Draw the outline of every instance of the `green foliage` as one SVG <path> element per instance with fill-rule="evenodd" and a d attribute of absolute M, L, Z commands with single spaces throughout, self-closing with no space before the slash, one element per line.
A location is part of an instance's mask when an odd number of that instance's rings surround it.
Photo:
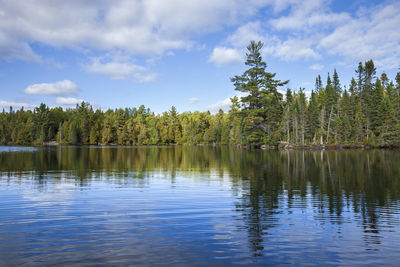
<path fill-rule="evenodd" d="M 400 71 L 396 76 L 394 82 L 383 72 L 378 80 L 373 61 L 360 62 L 356 71 L 356 77 L 351 79 L 349 90 L 341 86 L 338 73 L 334 69 L 332 79 L 328 73 L 325 87 L 319 74 L 316 79 L 315 88 L 308 99 L 303 88 L 296 92 L 287 88 L 285 97 L 277 90 L 288 82 L 275 79 L 276 74 L 267 72 L 266 63 L 262 61 L 261 55 L 262 43 L 252 41 L 248 47 L 247 59 L 245 63 L 249 68 L 241 75 L 231 79 L 236 90 L 244 94 L 240 98 L 236 96 L 231 99 L 232 104 L 228 113 L 220 109 L 216 115 L 209 112 L 190 112 L 178 113 L 173 105 L 169 111 L 156 115 L 143 105 L 138 108 L 129 108 L 103 111 L 95 110 L 87 103 L 83 102 L 72 109 L 50 108 L 43 104 L 31 110 L 20 109 L 16 111 L 11 108 L 0 113 L 0 145 L 40 145 L 48 141 L 56 141 L 62 144 L 84 145 L 88 144 L 153 145 L 174 144 L 185 145 L 206 144 L 215 145 L 219 144 L 230 145 L 278 145 L 279 143 L 301 145 L 400 145 Z"/>
<path fill-rule="evenodd" d="M 263 46 L 262 42 L 251 41 L 248 47 L 247 59 L 245 63 L 250 68 L 241 75 L 231 79 L 235 87 L 235 90 L 245 93 L 246 95 L 240 98 L 243 106 L 243 112 L 245 123 L 245 129 L 248 143 L 256 145 L 264 143 L 272 144 L 277 142 L 276 138 L 278 135 L 278 127 L 282 118 L 283 110 L 281 105 L 282 99 L 282 94 L 278 92 L 278 87 L 285 85 L 289 81 L 282 81 L 274 79 L 276 73 L 270 73 L 265 71 L 267 64 L 262 61 L 261 50 Z"/>
<path fill-rule="evenodd" d="M 306 139 L 311 140 L 313 139 L 315 143 L 315 141 L 317 128 L 318 130 L 320 126 L 319 123 L 320 111 L 319 111 L 317 99 L 316 95 L 312 90 L 309 104 L 307 110 L 307 116 L 306 121 L 307 119 L 307 124 Z"/>

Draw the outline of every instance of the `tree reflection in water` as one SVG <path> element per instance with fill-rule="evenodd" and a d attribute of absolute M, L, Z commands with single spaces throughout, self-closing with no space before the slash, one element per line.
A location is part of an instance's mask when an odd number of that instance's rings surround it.
<path fill-rule="evenodd" d="M 282 221 L 282 214 L 289 215 L 299 211 L 310 214 L 321 224 L 335 226 L 337 234 L 341 236 L 342 226 L 349 219 L 343 213 L 350 210 L 354 215 L 353 219 L 362 227 L 366 244 L 380 244 L 379 234 L 381 227 L 400 223 L 398 218 L 400 187 L 400 151 L 382 150 L 306 151 L 275 151 L 243 150 L 225 147 L 177 146 L 168 147 L 73 147 L 39 148 L 35 151 L 25 151 L 0 153 L 0 179 L 24 179 L 30 174 L 39 190 L 46 187 L 46 178 L 49 174 L 54 177 L 75 179 L 78 186 L 88 187 L 94 179 L 122 185 L 137 182 L 146 184 L 153 175 L 162 173 L 173 184 L 177 175 L 184 177 L 196 177 L 199 173 L 224 179 L 229 178 L 232 192 L 238 196 L 235 206 L 239 219 L 247 232 L 249 246 L 254 256 L 262 256 L 268 243 L 269 232 L 289 222 Z"/>

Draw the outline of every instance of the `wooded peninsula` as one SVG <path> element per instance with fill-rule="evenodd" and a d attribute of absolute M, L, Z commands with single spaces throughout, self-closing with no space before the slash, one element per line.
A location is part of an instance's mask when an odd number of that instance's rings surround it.
<path fill-rule="evenodd" d="M 284 96 L 279 89 L 289 82 L 275 79 L 276 74 L 265 71 L 267 66 L 261 56 L 262 42 L 251 41 L 248 47 L 246 63 L 248 68 L 242 75 L 238 75 L 231 79 L 235 89 L 245 96 L 231 98 L 232 105 L 227 113 L 221 110 L 216 114 L 198 111 L 178 113 L 173 105 L 169 111 L 157 114 L 142 106 L 138 108 L 128 108 L 103 111 L 99 109 L 95 110 L 89 103 L 83 102 L 72 109 L 50 108 L 44 104 L 31 110 L 14 110 L 11 106 L 9 111 L 0 113 L 0 145 L 41 145 L 51 142 L 61 144 L 86 145 L 110 144 L 127 145 L 159 145 L 170 144 L 195 145 L 202 144 L 259 147 L 264 145 L 270 147 L 374 147 L 398 147 L 400 143 L 400 71 L 395 78 L 395 83 L 384 73 L 377 77 L 374 61 L 360 62 L 348 87 L 342 85 L 335 69 L 323 84 L 320 74 L 316 77 L 315 88 L 307 98 L 303 87 L 296 92 L 288 88 Z"/>

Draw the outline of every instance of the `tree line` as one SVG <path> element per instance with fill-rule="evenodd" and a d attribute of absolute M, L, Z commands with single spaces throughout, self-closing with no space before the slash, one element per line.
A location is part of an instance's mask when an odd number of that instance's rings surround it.
<path fill-rule="evenodd" d="M 72 109 L 50 108 L 44 104 L 31 110 L 14 110 L 11 106 L 9 111 L 0 113 L 0 145 L 40 145 L 51 140 L 63 144 L 81 144 L 85 145 L 108 144 L 130 145 L 197 144 L 247 145 L 254 146 L 266 145 L 275 146 L 281 145 L 314 146 L 336 145 L 349 146 L 361 145 L 380 146 L 398 146 L 400 142 L 400 72 L 396 74 L 395 81 L 390 80 L 384 72 L 378 78 L 373 60 L 360 62 L 348 87 L 342 85 L 335 69 L 332 76 L 328 73 L 325 84 L 319 74 L 316 78 L 315 87 L 310 96 L 306 98 L 305 89 L 301 88 L 296 92 L 288 88 L 284 96 L 279 89 L 289 83 L 275 78 L 276 74 L 266 71 L 267 64 L 262 60 L 261 51 L 264 43 L 252 41 L 248 47 L 246 63 L 248 68 L 244 73 L 231 79 L 236 90 L 243 93 L 244 97 L 233 97 L 229 112 L 220 111 L 216 114 L 198 111 L 178 113 L 173 105 L 169 111 L 157 114 L 142 106 L 138 108 L 110 109 L 106 111 L 96 110 L 88 103 L 84 102 Z"/>

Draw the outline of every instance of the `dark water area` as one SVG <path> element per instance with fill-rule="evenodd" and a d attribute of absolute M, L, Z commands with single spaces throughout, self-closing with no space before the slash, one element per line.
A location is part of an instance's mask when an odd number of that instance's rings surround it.
<path fill-rule="evenodd" d="M 32 266 L 55 265 L 129 265 L 138 266 L 171 265 L 175 266 L 210 265 L 277 265 L 281 264 L 302 265 L 400 265 L 400 150 L 278 151 L 243 150 L 225 147 L 178 147 L 76 147 L 20 148 L 0 147 L 0 266 L 17 265 Z"/>

